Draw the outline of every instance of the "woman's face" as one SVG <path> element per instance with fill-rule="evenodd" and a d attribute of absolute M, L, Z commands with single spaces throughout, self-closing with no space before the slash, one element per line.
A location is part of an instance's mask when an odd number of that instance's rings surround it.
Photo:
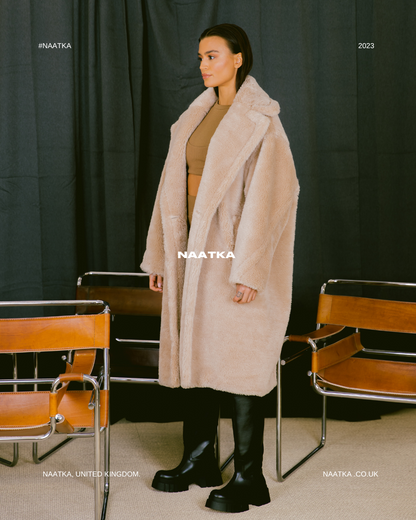
<path fill-rule="evenodd" d="M 199 46 L 198 58 L 200 61 L 200 70 L 206 87 L 235 87 L 235 81 L 238 68 L 242 65 L 242 57 L 241 53 L 233 54 L 230 50 L 225 39 L 218 36 L 212 36 L 204 38 L 200 41 Z"/>

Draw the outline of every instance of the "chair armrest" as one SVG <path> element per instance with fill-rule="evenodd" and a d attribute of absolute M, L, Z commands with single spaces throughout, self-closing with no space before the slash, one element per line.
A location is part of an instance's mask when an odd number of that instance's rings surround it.
<path fill-rule="evenodd" d="M 51 392 L 49 394 L 49 416 L 57 419 L 58 411 L 59 406 L 67 389 L 68 385 L 71 381 L 84 382 L 88 381 L 92 382 L 93 377 L 80 373 L 66 373 L 58 376 L 54 381 Z M 59 433 L 63 433 L 70 434 L 74 432 L 74 428 L 70 422 L 62 415 L 60 422 L 56 422 L 56 431 Z M 60 384 L 61 383 L 64 385 L 58 390 L 56 390 L 56 386 Z M 92 396 L 94 396 L 95 390 L 95 382 Z M 91 408 L 89 404 L 87 408 Z M 91 404 L 92 397 L 90 401 Z"/>
<path fill-rule="evenodd" d="M 314 352 L 317 348 L 315 342 L 316 341 L 329 337 L 336 334 L 341 331 L 345 328 L 344 326 L 332 325 L 327 325 L 323 327 L 312 332 L 308 334 L 302 335 L 290 335 L 285 338 L 285 341 L 307 343 L 308 345 L 307 347 L 295 353 L 284 359 L 281 359 L 281 364 L 284 365 L 298 358 L 303 355 L 309 351 L 311 347 Z"/>
<path fill-rule="evenodd" d="M 316 373 L 321 371 L 334 365 L 337 365 L 353 356 L 363 348 L 361 344 L 360 333 L 355 333 L 331 345 L 325 347 L 315 352 L 312 352 L 312 372 Z"/>
<path fill-rule="evenodd" d="M 84 382 L 84 374 L 80 373 L 64 373 L 66 374 L 62 374 L 59 376 L 59 380 L 61 383 L 75 381 L 80 382 Z"/>
<path fill-rule="evenodd" d="M 58 408 L 60 401 L 61 401 L 66 390 L 66 389 L 62 388 L 57 391 L 51 391 L 49 394 L 49 417 L 55 417 L 58 413 Z M 60 383 L 68 383 L 72 381 L 83 382 L 84 380 L 84 375 L 80 373 L 67 373 L 59 375 L 55 380 L 57 386 Z"/>
<path fill-rule="evenodd" d="M 341 331 L 346 327 L 338 325 L 327 325 L 310 333 L 302 335 L 288 335 L 288 341 L 294 342 L 309 343 L 309 340 L 317 341 L 335 335 Z"/>

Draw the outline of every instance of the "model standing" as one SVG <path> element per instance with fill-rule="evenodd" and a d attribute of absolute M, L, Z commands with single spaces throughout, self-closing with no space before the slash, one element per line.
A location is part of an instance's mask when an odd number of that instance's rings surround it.
<path fill-rule="evenodd" d="M 260 399 L 276 386 L 276 367 L 288 322 L 291 304 L 295 220 L 299 188 L 288 140 L 279 118 L 279 105 L 266 94 L 249 74 L 252 64 L 252 53 L 247 34 L 235 24 L 221 24 L 204 31 L 200 38 L 198 57 L 206 90 L 195 100 L 172 127 L 170 147 L 162 174 L 147 238 L 147 247 L 141 268 L 150 274 L 150 288 L 163 294 L 159 372 L 160 384 L 171 387 L 193 388 L 198 404 L 189 410 L 184 422 L 184 454 L 181 464 L 173 470 L 157 472 L 153 482 L 155 488 L 165 491 L 183 491 L 193 482 L 205 487 L 223 483 L 213 452 L 218 414 L 218 391 L 231 393 L 234 404 L 235 475 L 224 488 L 212 491 L 206 505 L 217 510 L 235 512 L 247 510 L 250 504 L 261 505 L 271 501 L 262 470 L 264 418 L 259 407 Z"/>

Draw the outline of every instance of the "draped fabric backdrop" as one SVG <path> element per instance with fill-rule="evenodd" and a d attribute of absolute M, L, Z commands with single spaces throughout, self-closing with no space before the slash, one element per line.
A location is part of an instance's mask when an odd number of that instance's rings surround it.
<path fill-rule="evenodd" d="M 414 28 L 416 1 L 408 0 L 225 0 L 0 0 L 0 300 L 73 298 L 77 276 L 87 270 L 137 271 L 145 248 L 145 240 L 158 183 L 168 146 L 170 126 L 203 89 L 197 58 L 198 37 L 206 27 L 227 21 L 243 26 L 251 40 L 254 56 L 253 77 L 281 106 L 281 118 L 291 144 L 301 188 L 296 234 L 293 308 L 291 327 L 302 333 L 314 327 L 318 289 L 329 277 L 415 281 L 416 247 L 412 232 L 416 219 L 416 35 Z M 72 48 L 39 48 L 41 43 L 69 43 Z M 359 49 L 359 43 L 374 43 L 374 49 Z"/>

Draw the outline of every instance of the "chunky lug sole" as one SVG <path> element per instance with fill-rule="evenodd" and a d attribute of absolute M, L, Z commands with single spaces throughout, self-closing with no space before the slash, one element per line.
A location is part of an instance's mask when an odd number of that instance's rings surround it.
<path fill-rule="evenodd" d="M 236 513 L 243 512 L 249 510 L 249 505 L 261 506 L 270 503 L 270 497 L 251 501 L 247 502 L 242 502 L 232 499 L 221 497 L 209 497 L 206 503 L 206 507 L 219 511 L 224 512 Z"/>
<path fill-rule="evenodd" d="M 163 478 L 163 475 L 156 475 L 153 480 L 152 487 L 160 491 L 167 492 L 180 492 L 189 490 L 189 484 L 196 484 L 202 488 L 222 485 L 222 478 L 220 472 L 219 475 L 199 475 L 195 476 L 189 475 L 190 479 L 183 476 L 179 476 L 176 478 L 168 478 L 170 479 Z"/>
<path fill-rule="evenodd" d="M 206 502 L 206 507 L 219 511 L 224 512 L 237 513 L 249 510 L 249 505 L 261 506 L 270 503 L 270 496 L 268 490 L 257 493 L 256 496 L 247 498 L 240 499 L 232 497 L 227 497 L 215 496 L 215 492 L 212 492 Z"/>

